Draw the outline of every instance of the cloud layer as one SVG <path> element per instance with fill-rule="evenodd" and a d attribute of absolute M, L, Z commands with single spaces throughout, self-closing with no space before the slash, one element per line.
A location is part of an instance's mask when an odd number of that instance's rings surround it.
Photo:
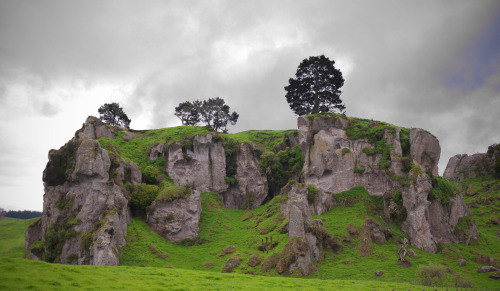
<path fill-rule="evenodd" d="M 41 210 L 43 189 L 41 177 L 49 149 L 62 146 L 82 124 L 88 115 L 96 115 L 99 106 L 107 102 L 119 102 L 132 120 L 131 128 L 158 128 L 180 124 L 173 110 L 181 101 L 222 97 L 240 116 L 238 124 L 229 128 L 231 132 L 253 129 L 288 129 L 296 127 L 296 119 L 286 102 L 284 88 L 301 61 L 309 56 L 323 54 L 336 61 L 346 81 L 341 98 L 345 101 L 348 115 L 386 121 L 400 126 L 425 128 L 437 136 L 442 146 L 440 169 L 442 173 L 450 156 L 460 153 L 484 152 L 489 144 L 500 141 L 498 110 L 500 106 L 500 41 L 496 35 L 500 29 L 500 4 L 495 1 L 455 1 L 451 4 L 444 1 L 150 1 L 23 1 L 0 0 L 0 132 L 2 136 L 0 160 L 0 207 Z"/>

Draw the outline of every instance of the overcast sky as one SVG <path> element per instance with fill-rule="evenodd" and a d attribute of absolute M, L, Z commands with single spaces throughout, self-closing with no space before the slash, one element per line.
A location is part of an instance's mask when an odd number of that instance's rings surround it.
<path fill-rule="evenodd" d="M 323 54 L 334 61 L 346 79 L 341 99 L 346 103 L 347 115 L 384 121 L 400 126 L 424 128 L 438 137 L 442 149 L 439 171 L 443 172 L 449 158 L 455 154 L 485 152 L 488 146 L 500 140 L 500 1 L 185 1 L 50 1 L 0 0 L 0 208 L 43 210 L 42 174 L 48 159 L 48 150 L 58 149 L 70 139 L 89 115 L 98 116 L 97 108 L 104 103 L 119 102 L 132 121 L 131 127 L 135 129 L 159 128 L 180 125 L 173 108 L 183 101 L 220 97 L 241 115 L 237 125 L 229 127 L 230 132 L 258 129 L 296 129 L 296 118 L 286 102 L 284 88 L 304 58 Z"/>

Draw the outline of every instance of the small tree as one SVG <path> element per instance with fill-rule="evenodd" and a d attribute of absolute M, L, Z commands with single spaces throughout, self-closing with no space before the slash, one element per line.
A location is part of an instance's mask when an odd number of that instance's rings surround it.
<path fill-rule="evenodd" d="M 112 103 L 110 104 L 106 103 L 99 108 L 98 111 L 100 115 L 100 119 L 105 122 L 113 126 L 120 126 L 124 127 L 129 128 L 131 120 L 128 117 L 118 103 Z"/>
<path fill-rule="evenodd" d="M 297 70 L 295 79 L 289 79 L 289 85 L 285 87 L 286 93 L 286 99 L 294 113 L 298 115 L 312 114 L 322 112 L 332 112 L 337 108 L 341 113 L 346 109 L 340 98 L 341 93 L 340 89 L 344 84 L 344 80 L 341 71 L 335 68 L 335 62 L 322 55 L 321 56 L 311 57 L 302 61 Z"/>
<path fill-rule="evenodd" d="M 179 104 L 179 106 L 175 108 L 175 115 L 181 120 L 182 124 L 182 125 L 189 126 L 193 126 L 199 123 L 200 121 L 200 113 L 202 105 L 201 101 L 196 100 L 196 101 L 191 102 L 187 101 Z"/>
<path fill-rule="evenodd" d="M 235 112 L 230 113 L 230 107 L 226 105 L 224 99 L 217 97 L 215 98 L 211 98 L 202 102 L 196 101 L 191 102 L 187 101 L 179 104 L 179 106 L 175 108 L 175 114 L 181 121 L 183 125 L 196 125 L 200 122 L 202 122 L 215 131 L 220 131 L 227 132 L 227 124 L 230 123 L 233 125 L 238 121 L 239 114 Z"/>

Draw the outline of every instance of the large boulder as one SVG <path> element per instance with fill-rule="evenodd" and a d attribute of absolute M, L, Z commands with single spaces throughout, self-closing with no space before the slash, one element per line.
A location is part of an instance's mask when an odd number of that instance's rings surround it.
<path fill-rule="evenodd" d="M 106 124 L 99 119 L 93 116 L 89 116 L 83 126 L 81 131 L 87 138 L 92 139 L 98 139 L 104 137 L 112 139 L 116 138 L 114 133 L 117 129 L 117 128 Z"/>
<path fill-rule="evenodd" d="M 157 200 L 150 206 L 147 215 L 147 222 L 154 231 L 173 242 L 179 242 L 185 239 L 193 239 L 197 237 L 199 232 L 199 222 L 202 209 L 201 206 L 200 191 L 196 191 L 194 193 L 185 198 L 182 198 L 171 201 Z"/>

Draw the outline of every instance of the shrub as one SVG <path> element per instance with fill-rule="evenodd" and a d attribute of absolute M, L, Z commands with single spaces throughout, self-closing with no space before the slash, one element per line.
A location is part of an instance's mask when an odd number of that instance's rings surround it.
<path fill-rule="evenodd" d="M 444 178 L 439 177 L 435 176 L 437 177 L 432 177 L 432 184 L 433 188 L 431 189 L 431 193 L 430 197 L 437 200 L 442 204 L 444 205 L 448 205 L 449 203 L 449 197 L 457 194 L 458 190 L 454 184 Z"/>
<path fill-rule="evenodd" d="M 236 185 L 237 181 L 237 179 L 233 177 L 225 177 L 224 179 L 226 184 L 231 185 L 229 186 L 233 186 Z"/>
<path fill-rule="evenodd" d="M 172 202 L 174 200 L 187 197 L 193 193 L 193 190 L 190 188 L 182 187 L 180 186 L 170 185 L 161 189 L 155 200 L 160 201 Z"/>
<path fill-rule="evenodd" d="M 309 203 L 313 203 L 315 199 L 318 194 L 319 190 L 313 185 L 308 185 L 308 190 L 307 199 Z"/>
<path fill-rule="evenodd" d="M 417 276 L 422 284 L 428 286 L 434 286 L 441 285 L 443 282 L 445 278 L 445 267 L 439 264 L 435 263 L 431 263 L 427 266 L 422 266 L 421 264 L 418 268 L 417 272 Z"/>
<path fill-rule="evenodd" d="M 355 168 L 354 168 L 353 172 L 357 174 L 361 174 L 365 172 L 365 169 Z"/>
<path fill-rule="evenodd" d="M 142 173 L 143 181 L 148 184 L 158 184 L 162 179 L 160 172 L 157 167 L 153 166 L 147 166 L 143 171 Z"/>
<path fill-rule="evenodd" d="M 153 201 L 157 198 L 159 191 L 159 187 L 155 185 L 150 185 L 142 183 L 143 184 L 136 185 L 131 195 L 130 203 L 132 208 L 139 211 L 145 211 L 147 207 L 151 205 Z"/>
<path fill-rule="evenodd" d="M 350 152 L 350 149 L 348 148 L 343 148 L 342 151 L 342 156 Z"/>

